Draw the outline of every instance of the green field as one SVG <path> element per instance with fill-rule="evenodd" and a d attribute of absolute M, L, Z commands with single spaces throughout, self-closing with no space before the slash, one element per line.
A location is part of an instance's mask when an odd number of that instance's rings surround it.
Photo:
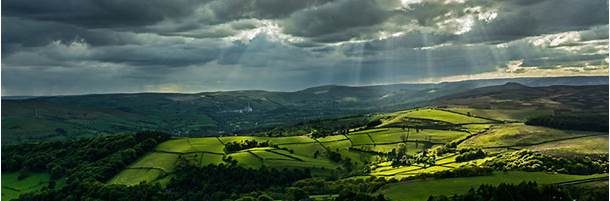
<path fill-rule="evenodd" d="M 272 144 L 276 145 L 289 144 L 310 143 L 316 142 L 314 140 L 306 136 L 291 136 L 287 137 L 277 137 L 269 138 L 269 140 Z"/>
<path fill-rule="evenodd" d="M 411 130 L 410 132 L 397 128 L 391 128 L 386 131 L 375 133 L 370 135 L 377 144 L 388 143 L 397 143 L 402 141 L 401 137 L 404 135 L 406 138 L 408 132 L 408 140 L 411 141 L 415 140 L 422 141 L 427 141 L 429 138 L 431 142 L 440 143 L 446 143 L 456 139 L 464 137 L 468 135 L 468 133 L 464 132 L 445 130 L 423 129 L 418 132 Z"/>
<path fill-rule="evenodd" d="M 489 120 L 473 117 L 468 116 L 454 113 L 440 110 L 432 109 L 421 109 L 413 111 L 406 114 L 405 117 L 416 118 L 436 120 L 441 121 L 448 122 L 454 124 L 477 123 L 486 123 L 490 122 Z"/>
<path fill-rule="evenodd" d="M 350 135 L 348 136 L 350 140 L 355 146 L 358 145 L 368 144 L 372 144 L 376 143 L 372 141 L 368 134 L 359 134 L 357 135 Z"/>
<path fill-rule="evenodd" d="M 189 138 L 177 138 L 179 139 L 174 139 L 166 141 L 158 145 L 158 146 L 154 149 L 158 151 L 175 152 L 179 152 L 181 153 L 188 152 L 192 151 L 193 148 L 189 142 Z"/>
<path fill-rule="evenodd" d="M 326 142 L 331 142 L 336 141 L 347 140 L 347 138 L 343 135 L 330 135 L 332 136 L 328 136 L 317 139 L 318 141 L 323 143 Z"/>
<path fill-rule="evenodd" d="M 609 142 L 608 135 L 602 135 L 598 136 L 591 136 L 580 138 L 565 140 L 554 142 L 546 143 L 538 145 L 527 147 L 529 149 L 553 155 L 562 155 L 585 154 L 607 154 L 608 152 Z"/>
<path fill-rule="evenodd" d="M 16 172 L 12 173 L 2 173 L 1 181 L 2 183 L 1 200 L 6 201 L 17 198 L 20 194 L 30 192 L 37 191 L 44 187 L 48 186 L 50 179 L 50 175 L 46 173 L 32 173 L 27 177 L 21 180 L 18 179 L 19 173 Z M 61 180 L 56 183 L 56 187 L 59 188 L 63 184 L 63 180 Z"/>
<path fill-rule="evenodd" d="M 248 152 L 236 152 L 238 153 L 234 153 L 227 155 L 238 161 L 238 165 L 239 164 L 242 166 L 252 168 L 259 168 L 263 165 L 263 161 L 252 154 Z"/>
<path fill-rule="evenodd" d="M 357 148 L 367 151 L 372 151 L 385 153 L 389 152 L 393 149 L 398 149 L 399 145 L 403 143 L 395 143 L 397 144 L 377 145 L 370 145 L 354 146 Z M 422 151 L 423 147 L 425 147 L 421 144 L 416 145 L 416 143 L 406 142 L 408 143 L 404 143 L 406 146 L 408 154 L 409 153 L 414 154 L 418 152 Z"/>
<path fill-rule="evenodd" d="M 203 166 L 211 164 L 218 164 L 223 163 L 223 156 L 230 157 L 238 162 L 239 165 L 251 168 L 258 168 L 264 165 L 268 167 L 285 168 L 320 168 L 335 169 L 339 166 L 325 158 L 324 154 L 326 150 L 321 144 L 308 137 L 304 136 L 276 137 L 278 138 L 245 136 L 231 136 L 229 137 L 220 137 L 220 141 L 217 137 L 193 138 L 178 138 L 166 141 L 160 144 L 156 147 L 154 152 L 148 154 L 137 161 L 121 172 L 108 182 L 112 184 L 122 184 L 133 185 L 142 182 L 151 182 L 156 181 L 167 175 L 171 175 L 175 168 L 177 162 L 180 157 L 189 161 L 193 164 L 197 164 Z M 268 141 L 282 148 L 288 149 L 288 151 L 276 149 L 269 147 L 254 148 L 230 154 L 225 154 L 223 143 L 232 142 L 243 141 L 246 140 Z M 347 150 L 351 145 L 350 141 L 344 136 L 338 135 L 319 139 L 327 146 L 335 150 L 338 150 L 347 157 L 355 159 L 354 160 L 362 158 L 360 153 L 353 153 Z M 318 157 L 314 159 L 314 152 L 320 153 Z"/>
<path fill-rule="evenodd" d="M 198 152 L 202 151 L 203 152 L 223 153 L 224 151 L 224 146 L 218 139 L 211 137 L 207 138 L 187 138 L 187 142 L 191 145 L 191 149 L 190 150 Z"/>
<path fill-rule="evenodd" d="M 549 128 L 525 125 L 521 123 L 513 123 L 511 124 L 495 125 L 487 132 L 483 134 L 475 136 L 465 141 L 459 146 L 460 148 L 471 147 L 484 147 L 507 146 L 516 146 L 547 142 L 548 141 L 563 139 L 594 134 L 598 134 L 600 133 L 589 132 L 560 130 Z"/>
<path fill-rule="evenodd" d="M 534 181 L 541 184 L 546 184 L 562 182 L 583 179 L 601 177 L 608 177 L 608 174 L 600 174 L 583 176 L 577 175 L 554 174 L 538 172 L 497 172 L 492 175 L 488 176 L 466 177 L 460 178 L 436 179 L 412 181 L 401 183 L 390 184 L 382 188 L 380 192 L 393 201 L 426 201 L 430 195 L 451 195 L 464 193 L 470 189 L 477 187 L 482 184 L 518 183 L 525 181 Z"/>
<path fill-rule="evenodd" d="M 291 150 L 293 150 L 294 154 L 295 154 L 306 157 L 314 157 L 314 152 L 323 153 L 325 150 L 320 143 L 308 143 L 306 144 L 296 144 L 282 145 L 278 146 L 281 148 L 285 148 Z"/>
<path fill-rule="evenodd" d="M 171 173 L 174 169 L 179 155 L 177 154 L 165 153 L 164 153 L 155 152 L 148 154 L 137 161 L 133 164 L 130 165 L 130 168 L 156 168 L 164 171 L 168 173 Z"/>
<path fill-rule="evenodd" d="M 416 175 L 422 173 L 432 173 L 447 170 L 465 165 L 479 165 L 488 160 L 494 157 L 488 157 L 465 162 L 455 162 L 456 155 L 452 154 L 436 158 L 435 166 L 425 167 L 418 165 L 392 167 L 389 162 L 381 163 L 376 165 L 376 167 L 372 169 L 370 175 L 377 176 L 394 177 L 399 178 L 411 176 Z"/>
<path fill-rule="evenodd" d="M 539 116 L 552 114 L 552 110 L 538 109 L 488 109 L 466 108 L 449 108 L 449 110 L 454 111 L 465 114 L 470 113 L 475 116 L 477 116 L 499 120 L 510 121 L 524 121 L 528 118 Z"/>
<path fill-rule="evenodd" d="M 122 171 L 107 183 L 112 184 L 135 185 L 141 182 L 152 182 L 156 180 L 162 176 L 166 173 L 158 169 L 126 169 Z"/>

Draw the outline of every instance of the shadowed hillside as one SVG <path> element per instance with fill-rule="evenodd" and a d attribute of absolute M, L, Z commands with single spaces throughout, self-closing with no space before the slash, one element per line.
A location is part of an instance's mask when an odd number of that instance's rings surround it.
<path fill-rule="evenodd" d="M 467 105 L 477 108 L 490 108 L 532 107 L 552 109 L 600 109 L 594 107 L 605 107 L 607 112 L 608 95 L 607 86 L 574 86 L 530 87 L 515 83 L 523 83 L 532 86 L 546 86 L 554 84 L 572 85 L 577 84 L 607 84 L 608 77 L 564 77 L 560 78 L 534 78 L 478 80 L 432 84 L 400 84 L 356 87 L 340 86 L 321 86 L 293 92 L 247 91 L 210 92 L 190 94 L 167 93 L 111 94 L 44 97 L 28 97 L 6 98 L 2 100 L 2 138 L 4 144 L 50 139 L 63 139 L 145 130 L 159 130 L 187 136 L 208 136 L 248 132 L 252 129 L 267 129 L 289 125 L 316 119 L 323 119 L 390 111 L 434 104 Z M 584 78 L 588 82 L 581 82 Z"/>

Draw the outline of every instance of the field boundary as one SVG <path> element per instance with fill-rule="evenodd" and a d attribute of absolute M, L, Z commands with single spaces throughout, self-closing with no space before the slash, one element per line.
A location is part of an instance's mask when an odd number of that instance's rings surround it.
<path fill-rule="evenodd" d="M 509 149 L 515 148 L 520 149 L 527 147 L 539 145 L 548 143 L 557 142 L 568 140 L 583 138 L 588 137 L 599 136 L 603 136 L 606 134 L 588 134 L 590 135 L 586 135 L 571 137 L 557 139 L 544 141 L 535 143 L 529 143 L 513 145 L 498 146 L 494 146 L 482 147 L 480 148 L 487 149 L 500 149 L 504 148 Z"/>
<path fill-rule="evenodd" d="M 163 153 L 174 154 L 184 155 L 188 154 L 205 153 L 219 155 L 226 155 L 225 153 L 221 153 L 205 151 L 196 151 L 178 152 L 173 151 L 159 150 L 154 150 L 153 152 Z"/>
<path fill-rule="evenodd" d="M 220 136 L 216 136 L 216 138 L 224 147 L 225 143 L 220 139 Z"/>
<path fill-rule="evenodd" d="M 443 111 L 448 112 L 465 116 L 478 118 L 481 119 L 492 121 L 500 123 L 506 122 L 504 121 L 503 121 L 486 117 L 484 117 L 476 115 L 471 114 L 471 115 L 466 114 L 459 112 L 446 109 L 442 108 L 431 108 L 431 109 Z"/>
<path fill-rule="evenodd" d="M 248 151 L 244 151 L 252 155 L 261 161 L 264 161 L 264 158 L 260 156 L 256 155 L 256 154 L 249 150 L 246 150 Z"/>
<path fill-rule="evenodd" d="M 562 182 L 554 183 L 551 185 L 564 186 L 575 185 L 585 183 L 601 181 L 607 181 L 610 179 L 607 177 L 597 177 L 599 178 L 594 178 L 575 180 Z"/>
<path fill-rule="evenodd" d="M 293 156 L 286 154 L 274 151 L 275 150 L 268 150 L 270 149 L 266 150 L 265 151 L 279 155 L 284 156 L 290 158 L 294 160 L 301 161 L 305 161 L 301 159 L 294 156 Z"/>
<path fill-rule="evenodd" d="M 145 170 L 156 170 L 160 171 L 165 174 L 172 173 L 170 172 L 169 172 L 161 168 L 155 167 L 127 167 L 123 169 L 128 169 Z"/>
<path fill-rule="evenodd" d="M 403 143 L 429 143 L 433 145 L 441 145 L 446 143 L 436 142 L 421 140 L 407 140 L 405 141 L 387 142 L 376 143 L 372 144 L 371 143 L 363 144 L 354 144 L 353 146 L 373 145 L 389 145 Z"/>

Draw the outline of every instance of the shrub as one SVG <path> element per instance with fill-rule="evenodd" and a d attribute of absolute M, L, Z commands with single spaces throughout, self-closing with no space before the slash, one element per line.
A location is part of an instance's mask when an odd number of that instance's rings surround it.
<path fill-rule="evenodd" d="M 462 153 L 455 158 L 456 162 L 463 162 L 478 159 L 485 158 L 486 154 L 483 150 L 479 149 L 475 149 L 477 150 L 472 150 Z"/>

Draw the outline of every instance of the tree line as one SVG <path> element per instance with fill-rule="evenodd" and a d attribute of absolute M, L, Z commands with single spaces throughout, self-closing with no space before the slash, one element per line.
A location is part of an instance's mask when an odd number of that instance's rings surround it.
<path fill-rule="evenodd" d="M 269 147 L 272 145 L 268 142 L 269 141 L 259 142 L 255 140 L 245 140 L 241 141 L 238 141 L 225 143 L 224 150 L 227 153 L 232 153 L 247 149 L 259 147 Z"/>
<path fill-rule="evenodd" d="M 19 171 L 21 179 L 26 177 L 31 172 L 48 172 L 53 180 L 63 177 L 67 177 L 68 182 L 75 180 L 93 179 L 102 182 L 106 181 L 116 174 L 125 167 L 156 147 L 156 145 L 170 138 L 170 134 L 159 132 L 147 131 L 134 134 L 129 134 L 109 136 L 99 136 L 94 138 L 69 141 L 65 141 L 47 142 L 2 146 L 2 172 L 9 172 Z"/>
<path fill-rule="evenodd" d="M 541 126 L 560 129 L 569 130 L 595 131 L 600 132 L 608 132 L 609 125 L 608 122 L 608 114 L 556 114 L 555 115 L 551 115 L 536 117 L 528 119 L 525 123 L 527 125 Z"/>

